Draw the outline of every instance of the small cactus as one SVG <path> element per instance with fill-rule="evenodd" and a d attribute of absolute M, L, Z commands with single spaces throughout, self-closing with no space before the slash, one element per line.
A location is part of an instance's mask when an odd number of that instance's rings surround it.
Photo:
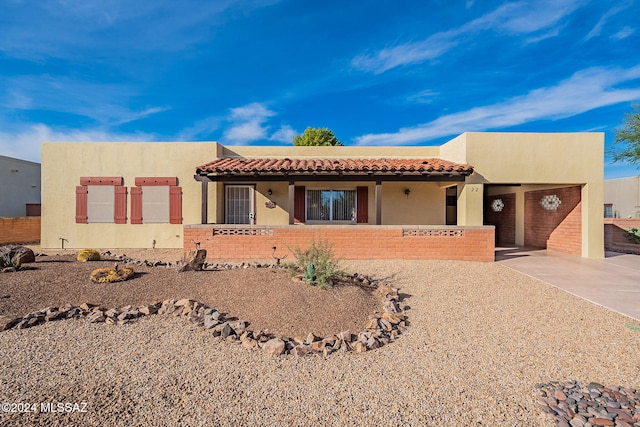
<path fill-rule="evenodd" d="M 93 249 L 85 249 L 81 251 L 80 251 L 77 256 L 77 261 L 82 262 L 92 261 L 96 261 L 100 260 L 100 254 L 97 250 Z"/>

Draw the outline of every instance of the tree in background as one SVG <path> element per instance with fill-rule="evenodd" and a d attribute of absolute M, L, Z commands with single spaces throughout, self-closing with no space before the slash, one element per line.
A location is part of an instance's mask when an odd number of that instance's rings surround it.
<path fill-rule="evenodd" d="M 302 135 L 295 135 L 293 139 L 293 144 L 296 146 L 342 146 L 343 144 L 337 138 L 331 130 L 327 128 L 317 128 L 307 127 Z"/>
<path fill-rule="evenodd" d="M 633 106 L 633 112 L 626 114 L 623 123 L 623 128 L 616 130 L 614 144 L 612 148 L 613 162 L 621 161 L 638 164 L 640 168 L 640 103 Z"/>

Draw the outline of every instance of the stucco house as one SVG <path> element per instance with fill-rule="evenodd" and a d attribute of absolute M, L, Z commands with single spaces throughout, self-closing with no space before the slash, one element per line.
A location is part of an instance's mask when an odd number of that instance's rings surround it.
<path fill-rule="evenodd" d="M 36 216 L 40 214 L 41 189 L 41 165 L 38 163 L 0 155 L 0 181 L 2 184 L 0 187 L 0 217 L 13 217 Z"/>
<path fill-rule="evenodd" d="M 57 248 L 65 238 L 65 247 L 128 248 L 206 248 L 210 259 L 245 260 L 283 257 L 294 246 L 304 247 L 316 238 L 330 242 L 339 256 L 351 258 L 494 260 L 495 245 L 539 247 L 594 258 L 603 258 L 603 165 L 604 135 L 600 133 L 465 133 L 440 146 L 391 147 L 365 147 L 225 146 L 215 142 L 171 143 L 44 143 L 42 147 L 43 198 L 42 247 Z"/>
<path fill-rule="evenodd" d="M 630 177 L 606 180 L 604 183 L 604 214 L 605 218 L 633 218 L 640 219 L 640 176 Z"/>

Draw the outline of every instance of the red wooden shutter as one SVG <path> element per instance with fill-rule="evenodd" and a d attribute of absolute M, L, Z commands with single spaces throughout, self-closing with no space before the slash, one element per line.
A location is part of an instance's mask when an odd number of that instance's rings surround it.
<path fill-rule="evenodd" d="M 114 211 L 114 222 L 117 224 L 126 224 L 127 216 L 127 187 L 121 186 L 115 186 Z"/>
<path fill-rule="evenodd" d="M 182 224 L 182 191 L 181 187 L 177 187 L 171 186 L 169 189 L 169 202 L 170 224 Z"/>
<path fill-rule="evenodd" d="M 88 222 L 87 207 L 87 198 L 88 190 L 87 186 L 76 186 L 76 215 L 75 217 L 76 223 L 81 223 L 85 224 Z"/>
<path fill-rule="evenodd" d="M 357 187 L 357 223 L 368 223 L 368 187 Z"/>
<path fill-rule="evenodd" d="M 294 223 L 301 223 L 305 222 L 305 186 L 295 186 L 294 195 Z"/>
<path fill-rule="evenodd" d="M 131 213 L 130 220 L 131 224 L 142 224 L 142 188 L 138 187 L 131 187 Z"/>

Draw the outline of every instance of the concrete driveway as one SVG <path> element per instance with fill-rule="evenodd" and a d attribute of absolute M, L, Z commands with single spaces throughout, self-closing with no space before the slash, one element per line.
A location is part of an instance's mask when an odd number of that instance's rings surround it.
<path fill-rule="evenodd" d="M 521 248 L 496 248 L 496 261 L 515 270 L 548 283 L 577 296 L 640 321 L 640 255 L 635 255 L 607 252 L 605 259 L 587 259 L 576 256 L 543 250 L 533 250 Z"/>

